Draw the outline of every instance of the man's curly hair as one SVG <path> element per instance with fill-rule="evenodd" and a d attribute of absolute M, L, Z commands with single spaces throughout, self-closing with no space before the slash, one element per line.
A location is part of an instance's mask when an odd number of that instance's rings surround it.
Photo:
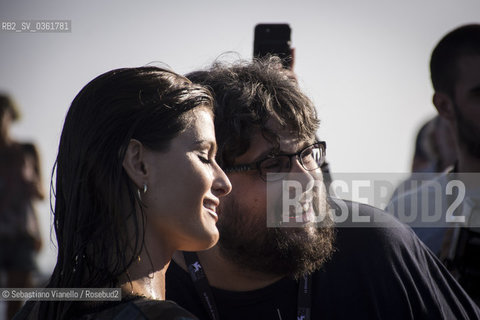
<path fill-rule="evenodd" d="M 208 87 L 213 93 L 215 100 L 215 128 L 218 147 L 217 160 L 220 166 L 225 167 L 232 165 L 235 159 L 247 151 L 250 145 L 253 134 L 259 130 L 266 139 L 279 147 L 279 134 L 267 128 L 267 122 L 272 119 L 287 130 L 295 134 L 300 140 L 313 140 L 319 124 L 313 103 L 300 90 L 296 81 L 288 70 L 282 69 L 280 60 L 276 57 L 270 57 L 265 59 L 256 59 L 248 62 L 241 60 L 233 63 L 215 62 L 209 69 L 193 72 L 186 75 L 191 81 Z"/>

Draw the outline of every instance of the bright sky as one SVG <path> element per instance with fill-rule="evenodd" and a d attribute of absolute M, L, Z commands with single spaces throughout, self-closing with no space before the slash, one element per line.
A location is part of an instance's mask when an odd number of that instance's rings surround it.
<path fill-rule="evenodd" d="M 57 19 L 72 21 L 72 33 L 10 33 L 0 30 L 0 90 L 11 93 L 22 109 L 24 119 L 12 129 L 16 138 L 35 142 L 41 151 L 45 189 L 48 185 L 64 117 L 73 98 L 84 85 L 96 76 L 112 68 L 140 66 L 153 62 L 163 62 L 181 74 L 206 66 L 222 53 L 233 51 L 243 58 L 250 59 L 253 45 L 253 30 L 256 23 L 289 23 L 292 29 L 292 43 L 296 50 L 296 71 L 302 87 L 315 103 L 322 121 L 320 135 L 328 144 L 327 154 L 333 172 L 409 172 L 415 132 L 423 122 L 435 114 L 431 101 L 432 92 L 428 69 L 429 56 L 436 42 L 447 32 L 460 25 L 480 21 L 480 2 L 476 0 L 425 0 L 385 1 L 381 0 L 309 1 L 219 1 L 164 0 L 160 1 L 23 1 L 0 0 L 0 21 Z M 48 273 L 55 265 L 55 249 L 49 240 L 50 217 L 48 201 L 38 204 L 46 246 L 39 259 L 41 269 Z"/>

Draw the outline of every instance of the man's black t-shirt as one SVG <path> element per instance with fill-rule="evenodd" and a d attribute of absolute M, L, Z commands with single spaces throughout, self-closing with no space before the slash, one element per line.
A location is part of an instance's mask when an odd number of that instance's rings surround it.
<path fill-rule="evenodd" d="M 381 223 L 371 222 L 361 228 L 338 228 L 335 243 L 336 251 L 326 264 L 312 275 L 312 319 L 466 319 L 480 319 L 480 311 L 459 285 L 437 259 L 409 228 L 401 224 L 382 211 L 368 206 L 359 205 L 361 215 L 370 217 L 372 221 L 382 221 Z M 235 292 L 211 288 L 221 319 L 296 319 L 297 307 L 298 283 L 291 279 L 285 278 L 262 289 L 245 292 Z M 175 301 L 201 319 L 210 319 L 196 292 L 189 274 L 172 261 L 167 273 L 166 284 L 167 299 Z M 347 204 L 350 211 L 352 204 Z"/>

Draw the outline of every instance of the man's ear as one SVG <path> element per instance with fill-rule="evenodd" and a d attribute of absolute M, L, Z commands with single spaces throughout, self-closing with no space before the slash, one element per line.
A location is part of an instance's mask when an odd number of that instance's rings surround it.
<path fill-rule="evenodd" d="M 455 117 L 455 109 L 454 104 L 451 98 L 446 94 L 442 92 L 435 92 L 432 101 L 438 112 L 440 116 L 450 121 L 450 122 L 454 122 L 456 118 Z"/>
<path fill-rule="evenodd" d="M 144 148 L 143 144 L 139 141 L 135 139 L 131 139 L 128 145 L 123 162 L 123 167 L 130 178 L 135 184 L 138 188 L 142 188 L 142 186 L 146 183 L 146 179 L 147 173 L 144 161 Z"/>

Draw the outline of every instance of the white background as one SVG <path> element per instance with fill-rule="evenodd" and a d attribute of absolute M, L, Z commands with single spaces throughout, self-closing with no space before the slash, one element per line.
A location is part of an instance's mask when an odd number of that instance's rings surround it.
<path fill-rule="evenodd" d="M 289 22 L 292 28 L 292 41 L 296 51 L 296 71 L 303 89 L 314 101 L 322 121 L 320 135 L 328 144 L 328 157 L 333 172 L 409 172 L 415 132 L 423 122 L 435 114 L 431 101 L 432 90 L 429 78 L 428 63 L 432 48 L 445 33 L 462 24 L 480 21 L 480 0 L 462 0 L 382 1 L 378 0 L 314 1 L 194 1 L 190 0 L 134 1 L 0 1 L 0 20 L 67 19 L 72 21 L 72 33 L 34 34 L 0 32 L 0 89 L 12 94 L 22 109 L 23 118 L 13 129 L 14 137 L 35 142 L 41 151 L 45 189 L 48 185 L 66 110 L 77 92 L 94 77 L 113 68 L 144 65 L 156 61 L 164 62 L 179 73 L 185 73 L 208 65 L 223 52 L 234 51 L 244 58 L 250 60 L 253 44 L 253 27 L 260 22 Z M 48 274 L 55 264 L 55 249 L 50 240 L 50 217 L 48 200 L 38 205 L 46 245 L 39 260 L 42 271 Z"/>

